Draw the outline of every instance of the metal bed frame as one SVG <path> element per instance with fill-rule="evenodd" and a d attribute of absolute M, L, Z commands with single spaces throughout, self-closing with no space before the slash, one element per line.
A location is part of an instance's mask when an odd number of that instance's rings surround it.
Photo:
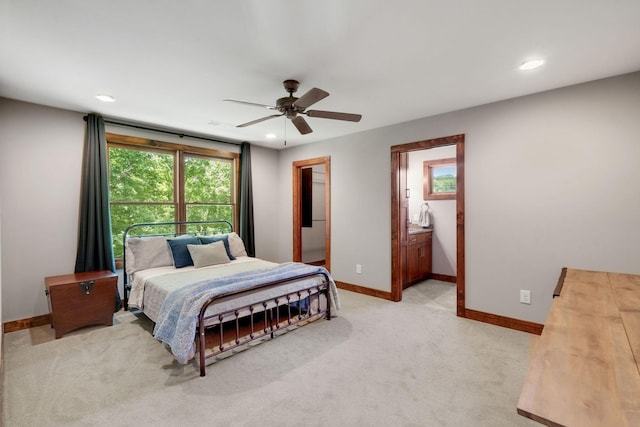
<path fill-rule="evenodd" d="M 129 226 L 125 229 L 123 236 L 123 294 L 123 305 L 125 310 L 128 310 L 128 303 L 131 286 L 128 281 L 128 277 L 126 265 L 126 255 L 127 239 L 131 237 L 156 237 L 160 236 L 167 237 L 177 237 L 186 235 L 201 236 L 206 236 L 214 233 L 204 232 L 201 230 L 189 231 L 189 226 L 203 227 L 208 226 L 213 226 L 222 231 L 228 233 L 233 232 L 233 226 L 229 221 L 223 220 L 216 220 L 214 221 L 192 221 L 170 222 L 154 222 L 136 223 Z M 165 227 L 168 226 L 173 226 L 175 230 L 171 232 L 139 233 L 136 229 Z M 136 234 L 132 234 L 135 230 Z"/>
<path fill-rule="evenodd" d="M 200 376 L 206 376 L 206 359 L 212 358 L 263 338 L 273 338 L 278 334 L 321 318 L 331 319 L 331 301 L 330 278 L 326 272 L 322 271 L 296 276 L 291 278 L 260 284 L 244 290 L 231 292 L 213 297 L 206 301 L 200 310 L 195 337 L 198 354 Z M 207 309 L 222 299 L 246 295 L 250 293 L 312 278 L 321 276 L 321 282 L 308 285 L 297 291 L 286 293 L 225 311 L 207 314 Z M 207 232 L 189 231 L 189 226 L 224 226 L 233 231 L 232 225 L 227 221 L 197 221 L 195 222 L 169 222 L 133 224 L 125 230 L 123 238 L 123 248 L 126 248 L 126 241 L 130 236 L 132 230 L 143 227 L 150 228 L 164 226 L 175 226 L 175 233 L 136 234 L 135 237 L 156 236 L 176 237 L 182 235 L 211 235 Z M 128 298 L 131 287 L 128 283 L 128 275 L 126 271 L 126 255 L 123 262 L 124 273 L 124 309 L 128 310 Z M 215 343 L 207 349 L 207 337 Z M 327 304 L 322 304 L 322 294 Z M 208 326 L 212 321 L 217 323 L 212 326 Z"/>

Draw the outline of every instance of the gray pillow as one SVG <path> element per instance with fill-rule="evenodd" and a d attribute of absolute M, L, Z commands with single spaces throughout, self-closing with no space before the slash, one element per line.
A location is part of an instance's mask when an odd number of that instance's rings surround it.
<path fill-rule="evenodd" d="M 234 257 L 247 256 L 246 249 L 242 240 L 237 233 L 233 232 L 228 234 L 228 240 L 231 252 Z"/>
<path fill-rule="evenodd" d="M 227 254 L 225 246 L 223 241 L 218 241 L 216 242 L 204 245 L 196 245 L 188 244 L 187 247 L 193 261 L 195 268 L 198 268 L 213 265 L 228 263 L 230 263 L 230 260 Z"/>
<path fill-rule="evenodd" d="M 228 240 L 229 235 L 216 235 L 212 236 L 199 236 L 200 244 L 207 244 L 212 243 L 218 241 L 223 241 L 228 256 L 230 260 L 235 260 L 235 257 L 232 255 Z"/>
<path fill-rule="evenodd" d="M 127 274 L 131 274 L 141 270 L 156 267 L 169 266 L 173 266 L 173 259 L 166 238 L 161 236 L 155 237 L 133 237 L 127 239 L 126 261 L 127 263 Z"/>

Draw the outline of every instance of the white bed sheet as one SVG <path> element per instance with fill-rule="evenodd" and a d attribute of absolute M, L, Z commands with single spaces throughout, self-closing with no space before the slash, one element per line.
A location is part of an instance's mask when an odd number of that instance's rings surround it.
<path fill-rule="evenodd" d="M 152 321 L 156 322 L 163 302 L 170 292 L 186 285 L 200 281 L 218 277 L 222 277 L 242 272 L 275 267 L 276 263 L 250 257 L 240 257 L 229 263 L 200 268 L 188 267 L 177 269 L 173 267 L 158 267 L 136 272 L 131 279 L 131 290 L 129 298 L 129 305 L 142 310 Z M 322 277 L 314 277 L 301 282 L 288 284 L 273 288 L 255 291 L 244 296 L 238 297 L 223 298 L 209 309 L 208 313 L 219 312 L 230 310 L 287 293 L 296 291 L 312 283 L 322 283 Z M 337 291 L 332 281 L 330 291 L 332 295 L 331 302 L 333 314 L 339 306 Z M 218 323 L 215 321 L 209 321 L 208 325 Z M 326 301 L 323 301 L 322 308 L 326 307 Z"/>

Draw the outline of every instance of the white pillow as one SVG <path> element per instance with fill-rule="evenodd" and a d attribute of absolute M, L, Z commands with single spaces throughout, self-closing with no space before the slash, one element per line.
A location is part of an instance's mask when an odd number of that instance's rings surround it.
<path fill-rule="evenodd" d="M 244 256 L 248 256 L 243 242 L 237 233 L 232 232 L 228 234 L 228 240 L 230 248 L 231 254 L 235 257 Z"/>
<path fill-rule="evenodd" d="M 204 245 L 197 245 L 187 244 L 187 248 L 193 260 L 195 268 L 205 267 L 205 266 L 229 263 L 231 262 L 227 254 L 223 241 L 219 241 Z"/>
<path fill-rule="evenodd" d="M 159 236 L 154 237 L 133 237 L 127 239 L 125 252 L 126 260 L 127 274 L 132 274 L 138 271 L 154 267 L 173 266 L 173 261 L 170 249 L 168 245 L 165 237 Z"/>

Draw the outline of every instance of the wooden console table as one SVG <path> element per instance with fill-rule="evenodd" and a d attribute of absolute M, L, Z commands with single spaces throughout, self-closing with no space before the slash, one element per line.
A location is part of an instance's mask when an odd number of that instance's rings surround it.
<path fill-rule="evenodd" d="M 548 318 L 532 356 L 530 366 L 517 407 L 519 414 L 549 426 L 575 426 L 579 427 L 596 426 L 640 426 L 640 275 L 635 275 L 567 269 L 563 269 Z"/>

